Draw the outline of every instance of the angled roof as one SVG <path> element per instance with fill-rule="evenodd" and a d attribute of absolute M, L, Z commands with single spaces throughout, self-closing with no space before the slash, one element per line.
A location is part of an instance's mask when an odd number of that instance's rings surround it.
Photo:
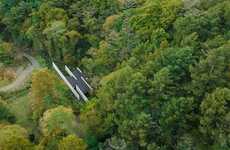
<path fill-rule="evenodd" d="M 92 87 L 90 86 L 86 80 L 86 77 L 78 67 L 73 73 L 66 65 L 65 68 L 65 69 L 68 74 L 69 75 L 64 75 L 61 71 L 56 65 L 54 62 L 53 65 L 54 68 L 65 82 L 74 94 L 76 98 L 77 97 L 80 101 L 80 98 L 84 100 L 84 101 L 88 101 L 88 100 L 85 94 L 89 93 L 92 89 Z"/>
<path fill-rule="evenodd" d="M 84 75 L 78 67 L 77 69 L 73 71 L 73 73 L 78 79 L 82 77 L 85 78 L 86 78 L 85 73 Z"/>
<path fill-rule="evenodd" d="M 85 95 L 87 93 L 91 90 L 89 88 L 84 82 L 81 78 L 77 78 L 79 79 L 77 80 L 70 76 L 65 77 L 67 78 L 67 79 L 74 88 L 75 88 L 76 84 Z"/>
<path fill-rule="evenodd" d="M 72 86 L 74 89 L 75 87 L 77 83 L 77 82 L 74 78 L 70 76 L 66 76 L 66 78 Z"/>

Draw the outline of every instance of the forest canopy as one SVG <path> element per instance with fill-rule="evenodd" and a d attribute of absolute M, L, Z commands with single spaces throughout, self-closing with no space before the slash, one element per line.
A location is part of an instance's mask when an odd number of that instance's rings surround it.
<path fill-rule="evenodd" d="M 0 149 L 7 150 L 17 149 L 66 150 L 100 150 L 208 150 L 230 150 L 230 0 L 225 0 L 0 0 L 0 65 L 7 66 L 16 63 L 11 61 L 15 56 L 17 52 L 22 52 L 25 46 L 36 58 L 40 57 L 43 68 L 34 72 L 31 78 L 31 84 L 26 89 L 28 105 L 27 120 L 22 123 L 8 106 L 7 96 L 0 94 L 0 132 Z M 59 65 L 67 64 L 72 67 L 80 67 L 87 75 L 94 91 L 90 96 L 88 103 L 80 103 L 75 100 L 67 88 L 55 74 L 51 66 L 53 60 Z"/>

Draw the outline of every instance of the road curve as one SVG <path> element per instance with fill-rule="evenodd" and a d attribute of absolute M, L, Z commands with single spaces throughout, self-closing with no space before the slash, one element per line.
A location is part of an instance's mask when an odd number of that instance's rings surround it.
<path fill-rule="evenodd" d="M 25 84 L 31 75 L 33 71 L 34 70 L 40 68 L 40 66 L 38 62 L 37 62 L 35 58 L 29 55 L 24 53 L 23 55 L 30 63 L 26 69 L 22 71 L 12 83 L 3 87 L 0 87 L 0 92 L 13 92 L 21 89 Z"/>

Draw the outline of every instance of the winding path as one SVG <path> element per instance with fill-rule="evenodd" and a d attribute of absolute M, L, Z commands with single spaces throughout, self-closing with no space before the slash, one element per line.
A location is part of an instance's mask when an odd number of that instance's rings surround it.
<path fill-rule="evenodd" d="M 185 9 L 190 9 L 191 8 L 200 2 L 202 0 L 183 0 Z"/>
<path fill-rule="evenodd" d="M 13 92 L 18 90 L 22 88 L 25 84 L 31 75 L 34 69 L 36 69 L 40 68 L 40 66 L 38 62 L 37 62 L 35 58 L 29 55 L 24 53 L 23 56 L 29 60 L 30 64 L 27 68 L 20 73 L 15 80 L 15 81 L 8 85 L 3 87 L 0 87 L 0 92 Z"/>

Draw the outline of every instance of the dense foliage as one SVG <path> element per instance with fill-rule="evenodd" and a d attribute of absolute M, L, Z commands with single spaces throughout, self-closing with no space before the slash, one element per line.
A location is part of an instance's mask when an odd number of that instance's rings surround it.
<path fill-rule="evenodd" d="M 49 69 L 43 69 L 34 73 L 32 78 L 31 99 L 31 119 L 34 125 L 31 134 L 37 138 L 29 139 L 40 149 L 71 149 L 82 150 L 87 149 L 156 150 L 176 149 L 181 150 L 190 150 L 194 149 L 203 150 L 225 150 L 230 149 L 230 4 L 229 0 L 144 0 L 11 0 L 1 0 L 0 5 L 0 30 L 1 34 L 0 57 L 11 56 L 5 49 L 13 43 L 18 46 L 27 46 L 37 54 L 45 58 L 48 65 L 52 60 L 60 64 L 64 63 L 73 66 L 81 66 L 88 75 L 95 91 L 89 103 L 76 105 L 69 95 L 68 91 L 64 86 Z M 17 129 L 24 134 L 24 130 L 17 126 L 2 126 L 0 130 L 0 143 L 7 147 L 11 147 L 12 143 L 3 142 L 11 138 L 8 128 Z M 27 147 L 32 146 L 28 138 L 20 133 L 18 137 L 20 141 L 11 140 L 17 144 Z M 5 119 L 0 118 L 7 121 L 10 114 L 7 113 Z M 5 134 L 5 140 L 1 135 Z"/>

